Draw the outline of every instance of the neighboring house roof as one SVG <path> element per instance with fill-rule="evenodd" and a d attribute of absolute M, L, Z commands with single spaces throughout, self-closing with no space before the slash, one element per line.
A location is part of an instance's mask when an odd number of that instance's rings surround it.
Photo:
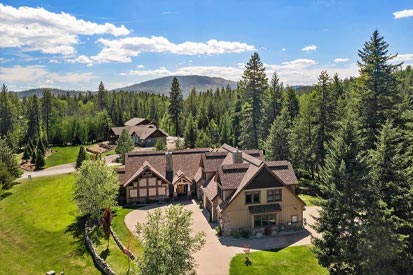
<path fill-rule="evenodd" d="M 284 161 L 276 161 L 266 162 L 266 164 L 270 170 L 278 176 L 285 184 L 289 185 L 293 185 L 298 184 L 298 180 L 293 169 L 292 164 L 288 161 L 286 161 L 282 160 Z"/>
<path fill-rule="evenodd" d="M 135 117 L 129 120 L 124 123 L 125 126 L 134 126 L 146 124 L 150 124 L 151 122 L 150 120 L 143 118 L 139 118 Z"/>
<path fill-rule="evenodd" d="M 155 126 L 151 124 L 147 125 L 131 126 L 115 127 L 111 128 L 111 130 L 116 136 L 120 136 L 123 130 L 123 129 L 127 129 L 130 136 L 131 135 L 136 134 L 139 138 L 140 139 L 144 139 L 142 140 L 149 138 L 156 133 L 158 138 L 159 137 L 167 137 L 168 135 L 166 132 L 159 128 L 156 128 L 156 126 Z"/>
<path fill-rule="evenodd" d="M 141 167 L 130 177 L 124 182 L 123 186 L 125 187 L 128 185 L 138 177 L 145 171 L 149 169 L 154 174 L 158 177 L 162 179 L 164 181 L 168 183 L 170 183 L 163 175 L 152 166 L 151 165 L 148 161 L 145 161 Z"/>

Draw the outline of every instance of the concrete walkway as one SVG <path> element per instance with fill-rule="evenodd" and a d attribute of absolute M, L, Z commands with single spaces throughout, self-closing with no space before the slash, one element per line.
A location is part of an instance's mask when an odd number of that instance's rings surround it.
<path fill-rule="evenodd" d="M 198 275 L 225 275 L 229 274 L 229 268 L 231 260 L 236 254 L 243 253 L 243 248 L 245 244 L 250 245 L 252 250 L 265 250 L 269 249 L 311 244 L 311 234 L 315 232 L 307 226 L 303 231 L 295 232 L 292 234 L 282 234 L 275 236 L 245 239 L 241 238 L 237 239 L 230 237 L 222 237 L 218 238 L 214 229 L 214 225 L 210 225 L 206 216 L 205 210 L 201 210 L 195 202 L 191 201 L 186 201 L 184 207 L 193 213 L 193 226 L 194 232 L 204 231 L 206 235 L 205 238 L 206 242 L 203 248 L 194 255 L 198 265 L 197 272 Z M 134 233 L 135 225 L 139 222 L 143 224 L 146 220 L 147 211 L 152 211 L 156 208 L 164 208 L 168 206 L 153 204 L 130 212 L 125 218 L 125 223 L 130 230 Z M 318 216 L 318 207 L 307 207 L 304 216 L 309 224 L 314 222 L 312 215 Z"/>

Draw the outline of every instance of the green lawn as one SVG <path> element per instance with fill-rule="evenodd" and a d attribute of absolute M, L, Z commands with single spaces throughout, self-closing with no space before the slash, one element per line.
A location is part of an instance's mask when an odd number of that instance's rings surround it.
<path fill-rule="evenodd" d="M 80 146 L 59 146 L 55 147 L 52 147 L 52 154 L 47 157 L 46 159 L 46 163 L 45 168 L 63 164 L 76 162 L 77 156 L 79 152 Z"/>
<path fill-rule="evenodd" d="M 299 197 L 305 202 L 307 206 L 320 206 L 320 201 L 321 199 L 319 197 L 307 195 L 305 194 L 299 194 Z"/>
<path fill-rule="evenodd" d="M 74 175 L 62 175 L 51 177 L 36 178 L 31 181 L 23 180 L 0 198 L 0 275 L 23 274 L 43 274 L 52 269 L 59 273 L 64 270 L 66 274 L 101 274 L 96 268 L 85 246 L 83 237 L 84 221 L 80 217 L 77 208 L 72 199 Z M 124 222 L 124 216 L 131 210 L 119 209 L 113 221 L 113 226 L 125 244 L 127 242 L 128 230 Z M 134 240 L 134 252 L 139 253 L 140 249 L 138 241 Z M 113 266 L 115 267 L 118 258 L 114 257 Z M 113 257 L 117 253 L 113 248 Z M 125 264 L 123 260 L 119 265 Z"/>
<path fill-rule="evenodd" d="M 254 252 L 250 253 L 250 260 L 252 261 L 252 265 L 246 266 L 244 262 L 245 258 L 245 254 L 237 254 L 232 260 L 230 266 L 230 275 L 241 275 L 245 274 L 262 275 L 284 275 L 282 274 L 289 275 L 319 275 L 328 274 L 328 271 L 320 266 L 309 246 L 297 246 L 295 247 L 290 247 L 282 249 L 276 252 L 266 251 Z"/>

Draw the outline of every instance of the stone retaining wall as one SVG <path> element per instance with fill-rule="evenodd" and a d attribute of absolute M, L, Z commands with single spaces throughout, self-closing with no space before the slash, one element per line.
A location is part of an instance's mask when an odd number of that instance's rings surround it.
<path fill-rule="evenodd" d="M 105 262 L 98 254 L 91 240 L 89 234 L 98 226 L 94 225 L 92 226 L 87 222 L 85 225 L 85 241 L 88 248 L 95 264 L 97 265 L 102 272 L 108 275 L 116 275 L 116 273 L 111 269 L 110 265 Z"/>
<path fill-rule="evenodd" d="M 133 261 L 134 259 L 135 261 L 136 257 L 132 252 L 133 251 L 128 250 L 123 244 L 111 227 L 110 230 L 113 237 L 113 238 L 118 246 L 124 254 L 128 255 Z"/>

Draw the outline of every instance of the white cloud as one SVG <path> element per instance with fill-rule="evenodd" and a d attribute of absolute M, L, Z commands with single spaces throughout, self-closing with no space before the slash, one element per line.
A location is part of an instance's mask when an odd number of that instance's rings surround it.
<path fill-rule="evenodd" d="M 159 14 L 164 15 L 170 15 L 177 14 L 177 12 L 171 11 L 164 11 Z"/>
<path fill-rule="evenodd" d="M 24 6 L 17 8 L 10 6 L 4 5 L 0 3 L 0 41 L 1 39 L 0 48 L 11 47 L 22 48 L 23 51 L 40 51 L 44 53 L 51 54 L 73 55 L 76 51 L 74 45 L 79 43 L 78 35 L 110 34 L 116 36 L 127 35 L 130 31 L 122 25 L 118 27 L 110 23 L 100 24 L 79 19 L 67 13 L 56 13 L 50 12 L 41 7 L 34 8 Z"/>
<path fill-rule="evenodd" d="M 144 65 L 141 64 L 137 66 L 137 68 L 142 69 L 146 68 L 144 66 Z"/>
<path fill-rule="evenodd" d="M 309 45 L 301 49 L 303 51 L 314 51 L 318 48 L 317 47 L 316 45 Z"/>
<path fill-rule="evenodd" d="M 287 50 L 286 48 L 282 48 L 281 51 L 283 51 L 283 52 Z"/>
<path fill-rule="evenodd" d="M 87 83 L 94 79 L 95 77 L 92 72 L 76 73 L 67 72 L 69 73 L 60 74 L 55 72 L 50 72 L 43 66 L 37 65 L 21 66 L 17 65 L 12 67 L 0 67 L 0 82 L 6 84 L 7 86 L 28 87 L 34 88 L 43 87 L 44 85 L 56 87 L 62 87 L 59 85 L 63 85 L 63 88 L 68 89 L 75 88 L 80 83 Z"/>
<path fill-rule="evenodd" d="M 396 58 L 393 59 L 393 61 L 403 62 L 404 61 L 413 61 L 413 53 L 409 54 L 398 54 Z"/>
<path fill-rule="evenodd" d="M 347 62 L 350 60 L 347 58 L 336 58 L 335 57 L 334 62 L 338 63 L 342 63 Z"/>
<path fill-rule="evenodd" d="M 98 39 L 98 43 L 104 46 L 101 52 L 96 56 L 92 56 L 91 59 L 99 63 L 107 63 L 111 62 L 128 63 L 132 62 L 131 58 L 138 55 L 143 52 L 164 53 L 170 53 L 180 55 L 206 55 L 230 53 L 241 53 L 247 51 L 251 51 L 255 50 L 255 47 L 241 42 L 234 42 L 220 41 L 213 39 L 210 40 L 205 43 L 199 42 L 185 42 L 176 44 L 161 36 L 153 36 L 151 37 L 130 37 L 114 40 L 102 39 Z"/>
<path fill-rule="evenodd" d="M 395 19 L 398 19 L 408 17 L 413 17 L 413 9 L 408 9 L 410 10 L 405 9 L 407 10 L 397 11 L 393 13 Z"/>

